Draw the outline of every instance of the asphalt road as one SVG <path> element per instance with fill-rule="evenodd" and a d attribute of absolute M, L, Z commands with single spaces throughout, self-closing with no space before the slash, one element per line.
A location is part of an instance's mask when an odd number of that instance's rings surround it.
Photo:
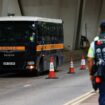
<path fill-rule="evenodd" d="M 0 105 L 63 105 L 67 102 L 79 96 L 84 94 L 89 91 L 92 90 L 91 85 L 88 74 L 88 70 L 82 71 L 77 68 L 75 70 L 76 73 L 74 74 L 69 74 L 67 73 L 69 69 L 69 64 L 66 64 L 59 68 L 62 69 L 58 72 L 56 72 L 58 79 L 47 79 L 45 78 L 49 76 L 47 75 L 48 74 L 37 77 L 30 77 L 22 76 L 14 74 L 2 75 L 0 77 Z M 76 65 L 76 66 L 80 64 L 80 62 L 79 61 Z"/>

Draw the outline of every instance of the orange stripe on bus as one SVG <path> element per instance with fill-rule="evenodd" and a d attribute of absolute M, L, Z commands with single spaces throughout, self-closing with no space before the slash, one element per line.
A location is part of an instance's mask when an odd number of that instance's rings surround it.
<path fill-rule="evenodd" d="M 62 44 L 56 44 L 55 47 L 55 49 L 63 49 L 64 47 L 64 45 Z"/>
<path fill-rule="evenodd" d="M 44 45 L 37 45 L 36 47 L 36 51 L 51 50 L 62 49 L 64 48 L 64 45 L 62 44 L 46 44 Z"/>
<path fill-rule="evenodd" d="M 25 51 L 25 46 L 18 46 L 17 45 L 16 50 L 21 51 Z"/>
<path fill-rule="evenodd" d="M 24 51 L 25 50 L 25 46 L 0 46 L 0 50 L 13 50 Z"/>

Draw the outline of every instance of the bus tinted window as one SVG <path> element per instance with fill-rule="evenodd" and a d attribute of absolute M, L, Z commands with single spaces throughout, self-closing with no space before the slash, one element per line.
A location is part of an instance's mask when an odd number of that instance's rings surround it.
<path fill-rule="evenodd" d="M 54 23 L 53 23 L 45 22 L 47 23 L 43 22 L 38 22 L 38 42 L 40 42 L 41 44 L 42 40 L 44 44 L 55 43 L 63 43 L 63 31 L 62 24 Z"/>
<path fill-rule="evenodd" d="M 5 22 L 1 21 L 0 24 L 0 41 L 8 41 L 6 42 L 11 41 L 18 41 L 16 42 L 21 41 L 19 42 L 24 41 L 30 41 L 31 37 L 34 36 L 35 32 L 35 27 L 34 22 L 30 22 L 26 21 L 28 22 L 20 21 L 3 21 Z"/>

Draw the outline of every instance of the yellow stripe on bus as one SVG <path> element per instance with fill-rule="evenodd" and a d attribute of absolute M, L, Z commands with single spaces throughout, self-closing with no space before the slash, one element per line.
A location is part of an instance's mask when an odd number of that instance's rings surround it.
<path fill-rule="evenodd" d="M 6 51 L 9 50 L 16 51 L 14 50 L 19 51 L 24 51 L 25 50 L 25 46 L 0 46 L 0 50 L 4 51 L 2 50 Z"/>
<path fill-rule="evenodd" d="M 18 46 L 17 45 L 16 50 L 21 51 L 25 51 L 25 46 Z"/>
<path fill-rule="evenodd" d="M 37 45 L 36 47 L 36 51 L 51 50 L 62 49 L 64 48 L 64 45 L 62 44 L 45 44 L 43 45 Z"/>

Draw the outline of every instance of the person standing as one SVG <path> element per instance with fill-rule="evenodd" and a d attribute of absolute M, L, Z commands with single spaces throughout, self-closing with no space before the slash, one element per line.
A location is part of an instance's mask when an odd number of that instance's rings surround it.
<path fill-rule="evenodd" d="M 99 35 L 95 37 L 93 41 L 91 43 L 89 48 L 87 57 L 88 57 L 87 61 L 88 65 L 89 73 L 91 81 L 94 81 L 95 80 L 96 87 L 94 88 L 97 89 L 98 87 L 99 91 L 99 105 L 105 105 L 105 21 L 103 21 L 102 23 L 101 21 L 100 27 L 100 31 Z M 97 80 L 96 77 L 99 77 Z"/>

